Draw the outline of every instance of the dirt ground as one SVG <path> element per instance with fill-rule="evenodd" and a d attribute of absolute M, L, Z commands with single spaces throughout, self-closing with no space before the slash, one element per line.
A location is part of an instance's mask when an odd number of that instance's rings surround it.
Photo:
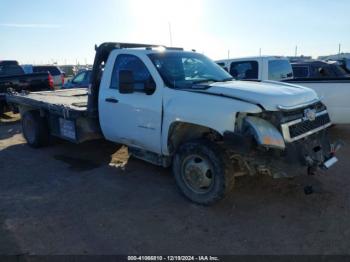
<path fill-rule="evenodd" d="M 227 199 L 212 207 L 202 207 L 191 203 L 181 196 L 177 190 L 171 171 L 128 157 L 126 148 L 103 141 L 96 141 L 78 145 L 61 142 L 44 149 L 33 149 L 27 146 L 21 134 L 21 127 L 18 117 L 9 114 L 0 121 L 0 254 L 217 254 L 350 254 L 350 174 L 349 147 L 344 147 L 339 154 L 339 163 L 329 171 L 328 175 L 277 180 L 266 177 L 243 177 L 237 180 L 235 189 Z M 350 144 L 350 126 L 332 127 L 332 135 Z M 316 191 L 306 196 L 303 189 L 305 185 L 313 185 Z"/>

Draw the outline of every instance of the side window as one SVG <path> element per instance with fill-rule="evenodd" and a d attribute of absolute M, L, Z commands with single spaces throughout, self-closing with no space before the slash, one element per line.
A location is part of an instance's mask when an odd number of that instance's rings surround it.
<path fill-rule="evenodd" d="M 52 76 L 56 76 L 61 74 L 60 70 L 56 67 L 50 66 L 34 66 L 33 68 L 33 72 L 37 73 L 42 72 L 49 72 Z"/>
<path fill-rule="evenodd" d="M 16 65 L 6 65 L 4 66 L 0 66 L 0 75 L 9 76 L 15 75 L 19 75 L 24 74 L 24 72 L 22 68 L 20 66 Z"/>
<path fill-rule="evenodd" d="M 268 63 L 268 78 L 269 80 L 278 81 L 289 79 L 292 79 L 293 77 L 293 70 L 291 65 L 289 61 L 287 60 L 270 60 Z"/>
<path fill-rule="evenodd" d="M 150 81 L 154 81 L 150 73 L 144 63 L 137 57 L 133 55 L 124 55 L 119 55 L 116 60 L 113 71 L 112 76 L 110 88 L 119 90 L 119 71 L 123 70 L 127 70 L 133 72 L 134 86 L 134 92 L 145 92 L 145 85 Z"/>
<path fill-rule="evenodd" d="M 243 61 L 239 62 L 232 62 L 230 68 L 230 73 L 234 78 L 239 80 L 243 79 L 244 80 L 253 79 L 258 79 L 258 63 L 255 61 Z"/>
<path fill-rule="evenodd" d="M 217 64 L 221 67 L 226 71 L 228 72 L 228 70 L 224 62 L 218 62 Z"/>
<path fill-rule="evenodd" d="M 332 77 L 333 74 L 332 73 L 327 66 L 314 66 L 313 69 L 313 75 L 315 75 L 317 77 L 321 78 Z"/>
<path fill-rule="evenodd" d="M 305 78 L 309 77 L 309 68 L 306 66 L 296 66 L 294 67 L 293 65 L 293 73 L 295 78 Z"/>
<path fill-rule="evenodd" d="M 84 72 L 83 72 L 79 74 L 73 79 L 73 81 L 71 82 L 76 83 L 82 83 L 84 81 L 86 73 Z"/>
<path fill-rule="evenodd" d="M 334 77 L 334 74 L 329 66 L 323 66 L 325 67 L 321 67 L 320 66 L 319 71 L 322 77 Z"/>

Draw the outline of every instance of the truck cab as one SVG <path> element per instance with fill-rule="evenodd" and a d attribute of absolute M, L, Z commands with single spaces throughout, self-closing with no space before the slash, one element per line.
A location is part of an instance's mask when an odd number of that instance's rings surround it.
<path fill-rule="evenodd" d="M 350 104 L 347 102 L 350 95 L 350 78 L 345 73 L 341 74 L 331 75 L 325 71 L 329 69 L 320 66 L 313 68 L 304 68 L 296 64 L 292 65 L 286 57 L 274 56 L 263 56 L 259 57 L 251 57 L 217 60 L 216 62 L 233 76 L 236 80 L 266 81 L 280 81 L 313 89 L 327 107 L 333 123 L 336 124 L 350 124 Z M 310 74 L 315 68 L 317 73 Z M 312 64 L 319 64 L 323 62 L 312 62 Z M 300 77 L 300 73 L 304 74 L 304 77 Z M 338 71 L 344 71 L 338 68 Z M 296 70 L 294 73 L 292 69 Z"/>
<path fill-rule="evenodd" d="M 281 81 L 286 80 L 293 79 L 293 70 L 291 65 L 288 59 L 283 57 L 277 56 L 261 56 L 257 57 L 252 57 L 229 59 L 215 61 L 232 75 L 235 79 L 240 80 L 264 80 Z"/>

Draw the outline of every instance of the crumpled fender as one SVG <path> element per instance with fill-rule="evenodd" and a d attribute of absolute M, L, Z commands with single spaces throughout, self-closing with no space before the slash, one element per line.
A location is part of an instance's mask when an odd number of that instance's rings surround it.
<path fill-rule="evenodd" d="M 245 124 L 250 127 L 254 137 L 258 145 L 265 146 L 265 147 L 281 149 L 281 150 L 285 149 L 285 144 L 284 139 L 281 134 L 277 129 L 275 129 L 277 128 L 267 121 L 261 118 L 252 116 L 248 116 L 243 120 L 245 120 Z"/>

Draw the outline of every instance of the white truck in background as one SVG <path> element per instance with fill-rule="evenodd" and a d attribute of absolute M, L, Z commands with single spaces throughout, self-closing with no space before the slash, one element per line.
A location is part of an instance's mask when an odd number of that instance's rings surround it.
<path fill-rule="evenodd" d="M 327 169 L 337 162 L 335 154 L 340 144 L 330 142 L 327 135 L 327 130 L 331 123 L 326 107 L 319 100 L 315 92 L 311 89 L 278 82 L 264 83 L 240 81 L 234 81 L 228 73 L 204 55 L 175 48 L 169 48 L 152 45 L 121 43 L 105 43 L 97 47 L 91 78 L 92 83 L 88 90 L 82 88 L 23 94 L 12 93 L 7 96 L 7 101 L 18 106 L 21 114 L 24 137 L 30 146 L 39 147 L 49 145 L 51 135 L 77 143 L 91 139 L 104 138 L 110 141 L 127 145 L 131 155 L 160 166 L 172 167 L 175 180 L 181 192 L 189 199 L 200 204 L 209 205 L 223 198 L 231 190 L 236 176 L 266 174 L 276 178 L 315 173 L 319 169 Z"/>
<path fill-rule="evenodd" d="M 350 97 L 350 78 L 318 78 L 320 79 L 310 78 L 294 79 L 292 66 L 287 58 L 276 56 L 261 56 L 257 57 L 250 57 L 231 59 L 225 59 L 216 61 L 216 63 L 223 67 L 227 71 L 237 80 L 280 81 L 297 85 L 308 87 L 312 89 L 317 93 L 321 100 L 327 107 L 330 116 L 334 124 L 350 124 L 350 105 L 349 101 Z"/>

